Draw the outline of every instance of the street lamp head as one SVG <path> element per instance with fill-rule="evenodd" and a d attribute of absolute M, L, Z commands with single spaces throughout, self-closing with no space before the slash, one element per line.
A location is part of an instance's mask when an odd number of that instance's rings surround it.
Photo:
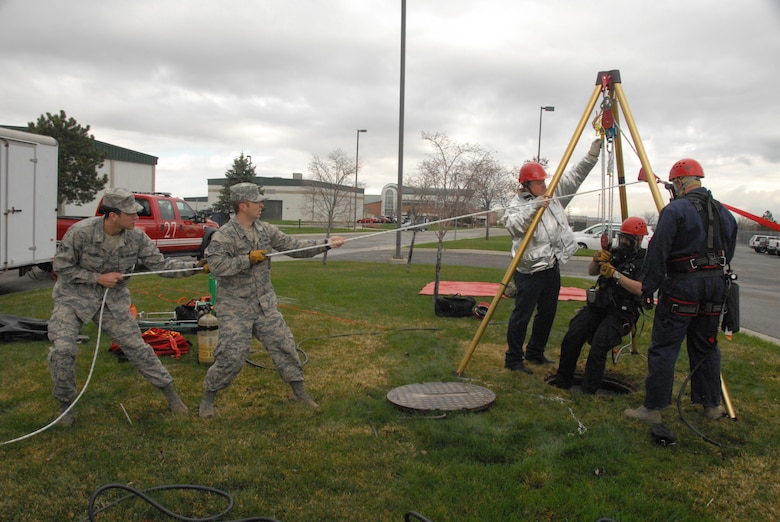
<path fill-rule="evenodd" d="M 542 116 L 544 111 L 554 111 L 555 107 L 553 106 L 540 106 L 539 127 L 539 131 L 538 146 L 536 159 L 540 162 L 541 146 L 541 140 L 542 120 Z"/>
<path fill-rule="evenodd" d="M 358 129 L 358 132 L 362 132 L 363 133 L 367 132 L 367 129 Z"/>

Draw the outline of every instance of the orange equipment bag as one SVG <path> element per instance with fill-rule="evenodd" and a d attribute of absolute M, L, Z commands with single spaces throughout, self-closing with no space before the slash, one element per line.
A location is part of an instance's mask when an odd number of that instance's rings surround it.
<path fill-rule="evenodd" d="M 173 356 L 179 359 L 182 354 L 188 354 L 191 344 L 180 332 L 170 330 L 154 328 L 150 328 L 142 334 L 143 340 L 152 347 L 157 356 Z M 109 352 L 113 353 L 123 361 L 128 360 L 118 345 L 115 341 L 109 348 Z"/>

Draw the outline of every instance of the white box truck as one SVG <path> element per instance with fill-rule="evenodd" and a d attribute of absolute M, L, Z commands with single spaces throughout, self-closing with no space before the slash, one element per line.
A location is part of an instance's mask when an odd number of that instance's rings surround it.
<path fill-rule="evenodd" d="M 18 268 L 20 276 L 36 267 L 49 270 L 56 251 L 57 184 L 58 143 L 54 138 L 0 127 L 0 272 Z"/>

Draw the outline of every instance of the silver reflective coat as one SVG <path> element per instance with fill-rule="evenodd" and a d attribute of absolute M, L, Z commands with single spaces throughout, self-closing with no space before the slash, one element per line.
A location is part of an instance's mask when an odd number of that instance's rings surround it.
<path fill-rule="evenodd" d="M 523 273 L 533 273 L 552 268 L 556 261 L 566 263 L 578 248 L 564 210 L 578 189 L 597 162 L 598 157 L 589 154 L 574 167 L 562 175 L 548 207 L 543 213 L 536 229 L 517 267 L 517 271 Z M 515 196 L 505 211 L 503 222 L 513 238 L 511 254 L 514 258 L 526 232 L 541 203 L 529 192 L 522 192 Z"/>

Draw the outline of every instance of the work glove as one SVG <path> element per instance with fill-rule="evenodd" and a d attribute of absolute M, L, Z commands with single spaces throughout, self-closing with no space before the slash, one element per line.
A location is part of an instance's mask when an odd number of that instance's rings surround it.
<path fill-rule="evenodd" d="M 265 260 L 266 258 L 266 254 L 268 254 L 268 250 L 254 250 L 249 253 L 250 264 L 256 264 Z"/>
<path fill-rule="evenodd" d="M 606 278 L 612 278 L 615 272 L 615 267 L 609 263 L 606 262 L 601 264 L 599 271 L 600 271 L 600 275 Z"/>
<path fill-rule="evenodd" d="M 538 196 L 533 200 L 540 206 L 544 206 L 542 207 L 548 208 L 550 203 L 550 196 L 546 194 L 543 194 Z"/>
<path fill-rule="evenodd" d="M 651 293 L 644 293 L 643 291 L 641 298 L 641 303 L 643 308 L 647 310 L 648 310 L 652 309 L 654 305 L 654 301 L 653 294 Z"/>
<path fill-rule="evenodd" d="M 612 257 L 612 253 L 607 250 L 602 249 L 596 252 L 593 257 L 593 261 L 597 263 L 606 263 L 610 261 Z"/>
<path fill-rule="evenodd" d="M 594 156 L 598 156 L 600 152 L 602 145 L 602 141 L 600 138 L 593 141 L 589 151 L 589 155 Z"/>
<path fill-rule="evenodd" d="M 201 259 L 196 262 L 195 268 L 203 268 L 203 273 L 209 274 L 210 270 L 210 269 L 206 259 Z"/>

